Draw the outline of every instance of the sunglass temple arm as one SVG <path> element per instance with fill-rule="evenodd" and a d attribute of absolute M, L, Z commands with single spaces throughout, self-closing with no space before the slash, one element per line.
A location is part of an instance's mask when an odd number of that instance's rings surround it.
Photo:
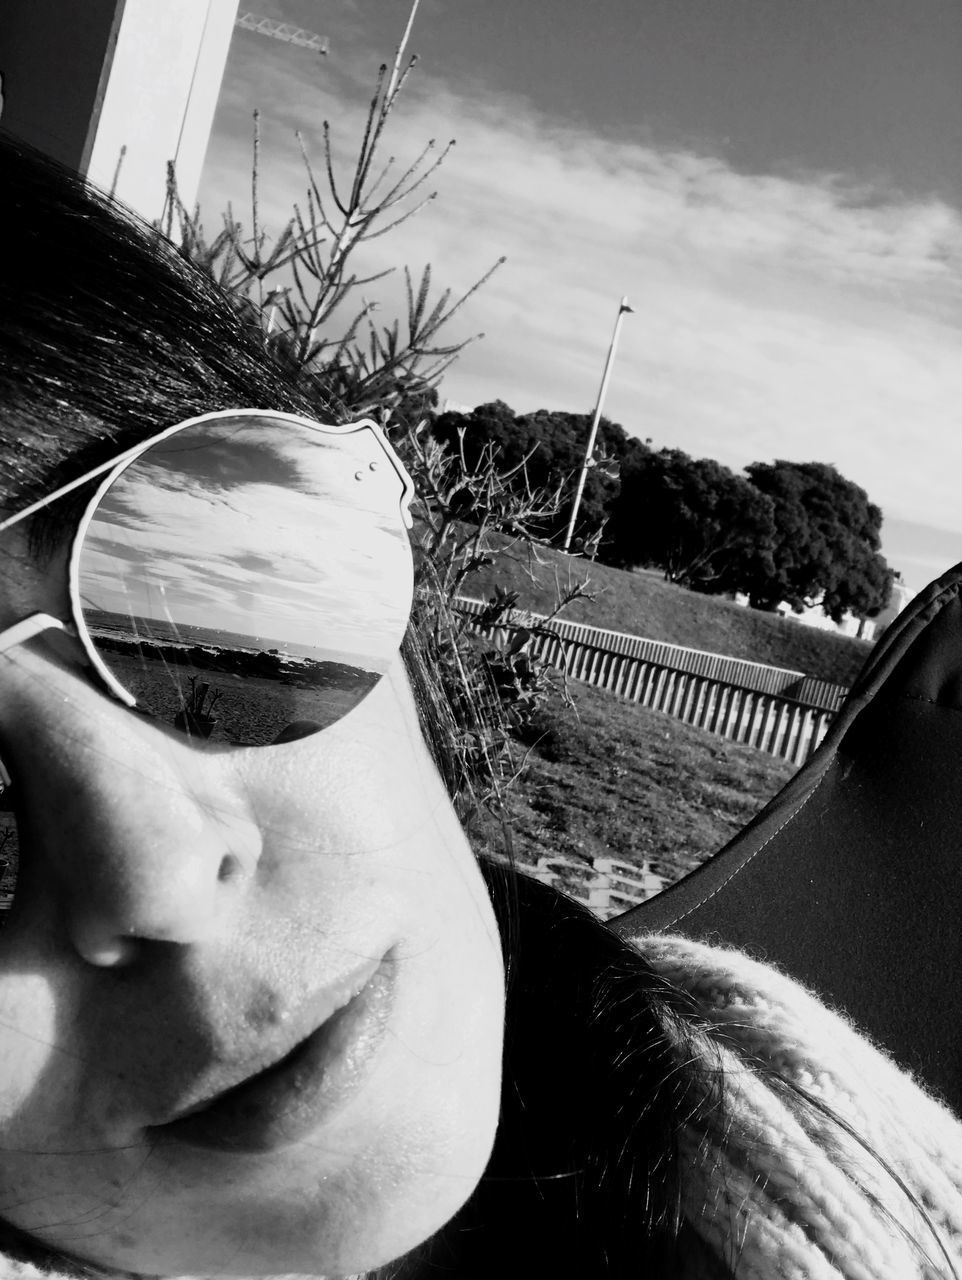
<path fill-rule="evenodd" d="M 4 652 L 18 645 L 23 643 L 44 631 L 54 629 L 70 632 L 74 629 L 51 615 L 40 613 L 30 616 L 13 625 L 0 633 L 0 652 Z"/>
<path fill-rule="evenodd" d="M 0 522 L 0 534 L 25 519 L 64 496 L 136 455 L 145 446 L 139 445 L 111 458 L 108 462 L 101 464 L 65 485 L 31 504 L 22 510 Z"/>

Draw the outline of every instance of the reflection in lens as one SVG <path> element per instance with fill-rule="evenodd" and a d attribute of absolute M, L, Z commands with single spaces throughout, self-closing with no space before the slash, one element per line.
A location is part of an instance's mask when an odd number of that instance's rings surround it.
<path fill-rule="evenodd" d="M 92 643 L 104 676 L 128 701 L 197 738 L 248 745 L 293 740 L 292 725 L 328 726 L 354 708 L 394 661 L 408 620 L 412 587 L 411 553 L 401 514 L 409 482 L 372 424 L 336 431 L 270 415 L 218 415 L 177 431 L 140 454 L 104 487 L 82 532 L 72 569 L 83 616 L 75 621 Z"/>
<path fill-rule="evenodd" d="M 7 911 L 12 907 L 18 872 L 19 856 L 18 834 L 8 788 L 4 788 L 0 795 L 0 929 L 5 922 Z"/>

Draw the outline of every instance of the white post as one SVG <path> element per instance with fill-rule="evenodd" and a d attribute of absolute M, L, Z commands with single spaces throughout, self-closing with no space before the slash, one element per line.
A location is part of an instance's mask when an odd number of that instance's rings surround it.
<path fill-rule="evenodd" d="M 150 221 L 161 216 L 164 207 L 167 161 L 175 161 L 181 195 L 188 207 L 194 203 L 239 1 L 233 0 L 0 0 L 0 66 L 4 79 L 3 124 L 7 129 L 109 190 L 116 183 L 116 196 Z"/>
<path fill-rule="evenodd" d="M 189 209 L 194 205 L 238 7 L 238 0 L 125 0 L 86 173 L 100 187 L 109 189 L 123 148 L 123 155 L 115 190 L 116 197 L 150 220 L 161 217 L 165 206 L 167 161 L 174 162 L 180 198 Z"/>
<path fill-rule="evenodd" d="M 604 401 L 608 386 L 623 315 L 634 310 L 629 304 L 627 297 L 623 297 L 619 307 L 609 348 L 588 439 L 584 460 L 580 470 L 570 518 L 562 550 L 567 552 L 570 548 L 587 474 L 590 467 Z"/>

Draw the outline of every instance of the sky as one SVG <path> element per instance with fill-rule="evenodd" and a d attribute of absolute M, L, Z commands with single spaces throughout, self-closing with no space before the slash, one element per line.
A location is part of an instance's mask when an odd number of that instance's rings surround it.
<path fill-rule="evenodd" d="M 445 376 L 440 395 L 461 407 L 501 398 L 519 413 L 543 407 L 586 413 L 593 408 L 620 298 L 626 294 L 635 310 L 623 324 L 604 411 L 633 435 L 733 466 L 780 458 L 831 462 L 884 510 L 883 551 L 916 590 L 962 557 L 962 146 L 962 5 L 953 0 L 728 0 L 421 0 L 408 50 L 420 56 L 388 125 L 383 152 L 405 166 L 430 139 L 457 142 L 420 194 L 438 193 L 403 225 L 371 243 L 360 262 L 368 271 L 431 263 L 435 283 L 459 296 L 504 255 L 506 261 L 450 322 L 455 340 L 480 334 Z M 307 187 L 296 129 L 314 160 L 322 162 L 322 122 L 330 121 L 336 163 L 343 164 L 357 145 L 378 64 L 390 58 L 407 21 L 410 0 L 254 0 L 256 13 L 315 31 L 329 40 L 326 57 L 246 31 L 235 32 L 199 196 L 211 229 L 228 203 L 249 224 L 252 110 L 261 110 L 260 222 L 279 231 Z M 362 290 L 389 320 L 404 303 L 398 272 Z"/>

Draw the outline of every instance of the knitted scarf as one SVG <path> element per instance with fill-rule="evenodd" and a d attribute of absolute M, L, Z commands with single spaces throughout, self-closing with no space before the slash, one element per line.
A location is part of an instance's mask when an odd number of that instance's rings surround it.
<path fill-rule="evenodd" d="M 688 994 L 699 1012 L 692 1043 L 706 1071 L 719 1068 L 720 1103 L 715 1120 L 688 1126 L 681 1135 L 684 1213 L 703 1244 L 681 1280 L 709 1280 L 733 1274 L 739 1280 L 949 1280 L 962 1280 L 962 1123 L 880 1050 L 796 982 L 742 954 L 672 937 L 649 935 L 634 939 L 634 946 L 669 983 Z M 0 1258 L 0 1280 L 56 1280 L 55 1272 Z"/>
<path fill-rule="evenodd" d="M 962 1274 L 962 1123 L 846 1021 L 794 981 L 744 955 L 673 937 L 649 935 L 634 939 L 634 945 L 664 978 L 694 999 L 702 1025 L 703 1065 L 721 1067 L 718 1124 L 686 1129 L 682 1141 L 685 1215 L 713 1256 L 741 1280 L 928 1280 Z M 702 1267 L 691 1276 L 710 1278 Z M 793 1085 L 817 1105 L 811 1106 Z"/>

